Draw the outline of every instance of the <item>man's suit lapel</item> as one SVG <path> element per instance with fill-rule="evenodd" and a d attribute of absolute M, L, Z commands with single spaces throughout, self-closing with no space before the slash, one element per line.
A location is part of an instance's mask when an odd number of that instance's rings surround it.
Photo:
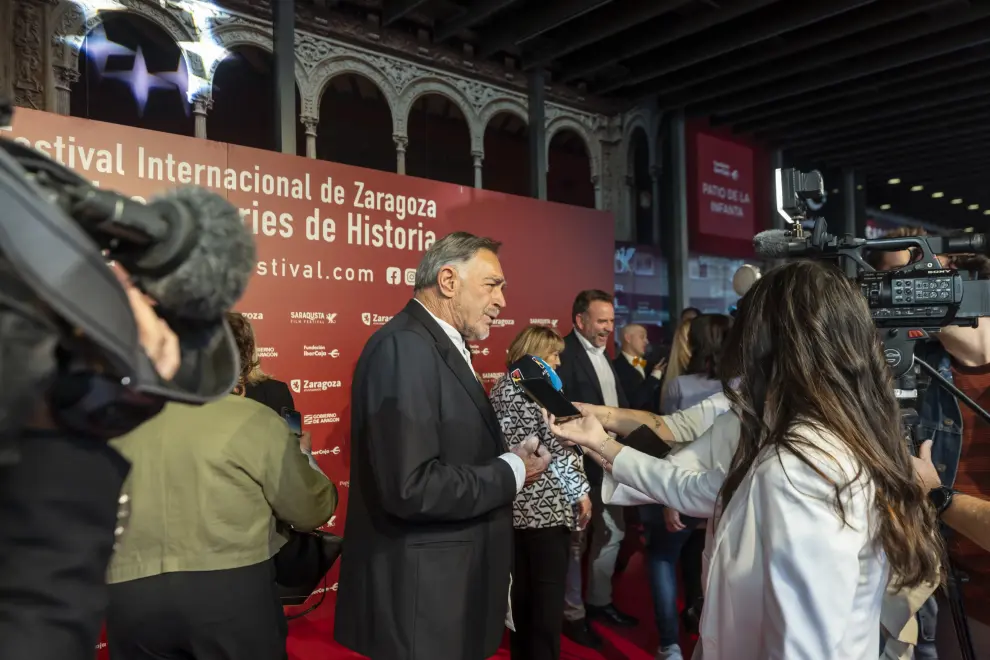
<path fill-rule="evenodd" d="M 586 350 L 578 338 L 576 332 L 572 330 L 565 340 L 568 349 L 573 352 L 574 358 L 576 362 L 584 372 L 594 387 L 602 404 L 604 403 L 604 398 L 598 376 L 587 354 Z"/>
<path fill-rule="evenodd" d="M 407 305 L 404 311 L 421 323 L 435 340 L 439 352 L 442 358 L 458 379 L 469 395 L 488 425 L 491 431 L 500 451 L 504 450 L 504 440 L 494 410 L 484 389 L 476 374 L 469 366 L 450 339 L 419 302 L 412 300 Z"/>

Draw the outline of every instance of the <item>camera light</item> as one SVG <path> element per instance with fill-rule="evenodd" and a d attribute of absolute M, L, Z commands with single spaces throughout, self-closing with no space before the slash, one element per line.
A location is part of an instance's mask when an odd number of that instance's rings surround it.
<path fill-rule="evenodd" d="M 891 207 L 891 205 L 889 204 L 882 204 L 880 207 L 881 210 L 889 210 Z"/>
<path fill-rule="evenodd" d="M 952 200 L 951 199 L 951 204 L 955 205 L 959 205 L 963 203 L 963 200 L 960 198 L 956 198 Z"/>
<path fill-rule="evenodd" d="M 923 190 L 925 186 L 921 185 L 914 185 L 916 186 L 912 186 L 911 191 L 914 192 L 918 192 Z"/>
<path fill-rule="evenodd" d="M 972 204 L 967 207 L 969 211 L 970 210 L 978 210 L 979 208 L 979 204 Z"/>
<path fill-rule="evenodd" d="M 944 193 L 942 192 L 935 192 L 932 194 L 932 198 L 940 198 L 944 197 Z"/>

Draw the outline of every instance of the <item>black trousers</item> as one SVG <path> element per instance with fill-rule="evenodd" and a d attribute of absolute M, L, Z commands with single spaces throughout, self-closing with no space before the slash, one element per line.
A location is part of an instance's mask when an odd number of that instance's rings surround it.
<path fill-rule="evenodd" d="M 17 441 L 14 462 L 0 466 L 0 658 L 12 660 L 92 660 L 105 612 L 107 593 L 105 578 L 113 547 L 120 491 L 129 469 L 129 463 L 101 440 L 40 431 L 25 434 Z"/>
<path fill-rule="evenodd" d="M 107 616 L 108 645 L 111 660 L 286 660 L 287 625 L 275 586 L 273 565 L 268 561 L 247 567 L 217 571 L 167 573 L 158 576 L 109 585 L 110 600 Z"/>
<path fill-rule="evenodd" d="M 563 623 L 562 617 L 571 533 L 566 525 L 542 529 L 516 529 L 511 599 L 513 620 L 516 630 L 511 636 L 511 656 L 513 660 L 557 660 L 560 655 L 560 641 Z"/>
<path fill-rule="evenodd" d="M 706 528 L 700 528 L 692 531 L 680 554 L 682 582 L 685 596 L 685 603 L 687 607 L 697 606 L 703 599 L 704 593 L 702 587 L 702 569 L 703 557 L 706 535 Z"/>

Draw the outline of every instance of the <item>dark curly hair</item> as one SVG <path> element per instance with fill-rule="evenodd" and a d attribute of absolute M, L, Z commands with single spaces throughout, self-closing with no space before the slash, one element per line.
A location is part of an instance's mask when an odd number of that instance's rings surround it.
<path fill-rule="evenodd" d="M 253 329 L 248 319 L 238 312 L 227 312 L 226 316 L 233 333 L 238 349 L 240 364 L 240 372 L 237 385 L 233 392 L 237 394 L 243 394 L 248 383 L 252 381 L 252 374 L 260 370 L 260 362 L 256 355 L 256 344 Z"/>

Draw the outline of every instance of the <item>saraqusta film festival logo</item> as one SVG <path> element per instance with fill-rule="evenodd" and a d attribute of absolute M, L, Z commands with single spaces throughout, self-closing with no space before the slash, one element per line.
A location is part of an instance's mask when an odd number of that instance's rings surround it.
<path fill-rule="evenodd" d="M 338 314 L 334 312 L 312 311 L 307 312 L 299 311 L 294 311 L 290 313 L 290 323 L 297 324 L 336 324 Z"/>

